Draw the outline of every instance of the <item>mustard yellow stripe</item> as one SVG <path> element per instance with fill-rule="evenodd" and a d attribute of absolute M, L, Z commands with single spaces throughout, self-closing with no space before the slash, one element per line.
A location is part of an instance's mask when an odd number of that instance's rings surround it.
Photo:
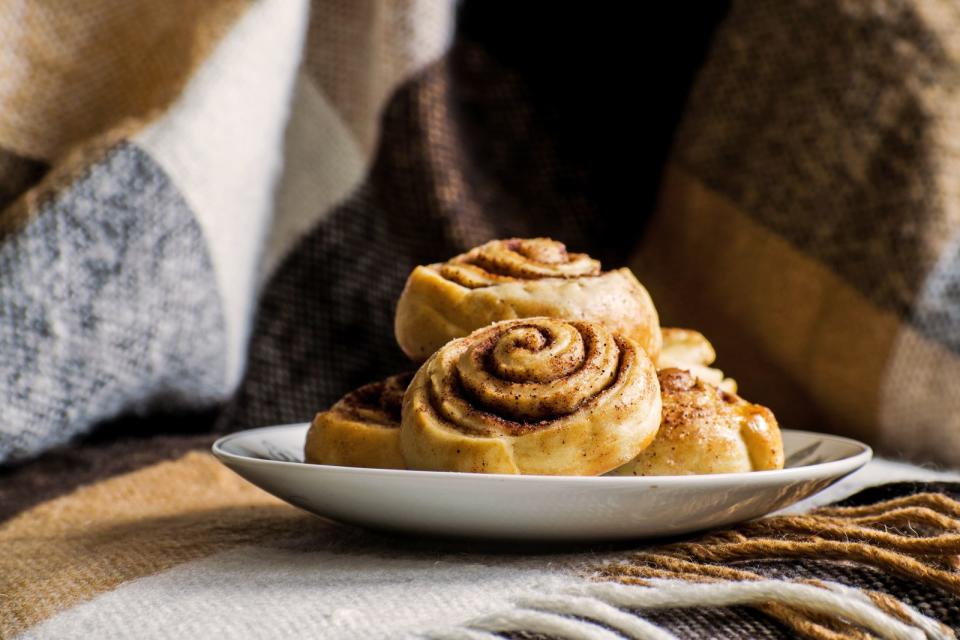
<path fill-rule="evenodd" d="M 0 525 L 0 637 L 10 637 L 56 613 L 129 581 L 241 544 L 267 542 L 326 524 L 285 504 L 249 484 L 225 468 L 207 453 L 192 452 L 177 460 L 164 462 L 91 485 L 39 505 Z"/>
<path fill-rule="evenodd" d="M 782 425 L 823 431 L 832 428 L 868 440 L 875 440 L 879 397 L 884 370 L 901 323 L 895 315 L 876 306 L 824 264 L 802 252 L 676 165 L 670 165 L 665 174 L 660 203 L 634 265 L 641 280 L 649 289 L 665 323 L 700 329 L 717 346 L 717 366 L 739 381 L 743 396 L 773 408 Z"/>
<path fill-rule="evenodd" d="M 0 145 L 23 155 L 52 161 L 71 147 L 108 130 L 127 119 L 147 120 L 175 100 L 193 73 L 248 5 L 248 0 L 97 0 L 78 3 L 27 2 L 0 17 L 0 32 L 8 55 L 0 56 Z"/>

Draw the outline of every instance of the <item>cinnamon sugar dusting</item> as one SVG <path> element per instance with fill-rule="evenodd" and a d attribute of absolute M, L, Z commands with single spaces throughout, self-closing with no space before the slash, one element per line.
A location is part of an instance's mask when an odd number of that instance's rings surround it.
<path fill-rule="evenodd" d="M 513 238 L 502 240 L 494 240 L 471 250 L 435 267 L 443 277 L 469 288 L 477 288 L 501 283 L 546 278 L 575 278 L 601 275 L 600 263 L 585 254 L 568 252 L 563 243 L 546 238 L 534 238 L 530 239 Z"/>
<path fill-rule="evenodd" d="M 678 368 L 663 368 L 658 373 L 662 403 L 660 427 L 653 442 L 628 465 L 623 466 L 623 474 L 644 475 L 663 475 L 734 472 L 781 468 L 783 464 L 782 441 L 776 419 L 769 409 L 746 401 L 735 394 L 723 391 L 686 370 Z"/>
<path fill-rule="evenodd" d="M 632 366 L 633 359 L 623 357 L 623 351 L 636 348 L 632 344 L 614 339 L 605 328 L 592 323 L 564 321 L 544 318 L 534 318 L 499 324 L 448 345 L 429 365 L 436 375 L 431 377 L 431 401 L 439 413 L 463 432 L 487 435 L 502 434 L 516 436 L 549 426 L 558 419 L 583 410 L 600 395 L 619 382 L 623 368 Z"/>
<path fill-rule="evenodd" d="M 742 421 L 758 410 L 763 408 L 745 401 L 737 395 L 722 391 L 710 384 L 704 382 L 685 370 L 676 368 L 669 368 L 658 371 L 663 403 L 661 426 L 663 437 L 694 438 L 699 437 L 699 431 L 707 427 L 707 423 L 718 424 L 726 424 L 738 428 Z"/>
<path fill-rule="evenodd" d="M 412 372 L 392 376 L 382 381 L 365 385 L 347 394 L 331 407 L 330 411 L 339 413 L 347 418 L 363 422 L 367 422 L 390 428 L 400 428 L 401 410 L 403 395 L 413 376 Z"/>

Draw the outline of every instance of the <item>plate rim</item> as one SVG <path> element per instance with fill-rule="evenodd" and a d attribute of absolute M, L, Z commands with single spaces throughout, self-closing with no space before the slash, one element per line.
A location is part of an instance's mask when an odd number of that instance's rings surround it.
<path fill-rule="evenodd" d="M 263 432 L 294 428 L 309 428 L 310 422 L 301 422 L 252 428 L 221 436 L 211 446 L 212 454 L 225 465 L 229 462 L 287 468 L 306 467 L 347 475 L 380 476 L 387 478 L 433 478 L 457 481 L 500 482 L 570 483 L 636 486 L 640 484 L 660 484 L 667 483 L 678 485 L 703 483 L 706 479 L 712 482 L 779 480 L 786 481 L 805 478 L 812 474 L 818 477 L 835 477 L 851 473 L 865 466 L 873 457 L 873 449 L 865 443 L 848 437 L 805 430 L 781 429 L 782 432 L 817 437 L 854 446 L 861 449 L 858 453 L 840 459 L 793 468 L 730 473 L 650 476 L 605 476 L 496 474 L 355 467 L 264 459 L 232 453 L 223 448 L 230 440 Z"/>

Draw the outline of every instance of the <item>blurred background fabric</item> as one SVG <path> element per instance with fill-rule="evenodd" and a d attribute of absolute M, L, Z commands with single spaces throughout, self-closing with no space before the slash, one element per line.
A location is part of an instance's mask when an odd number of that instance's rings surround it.
<path fill-rule="evenodd" d="M 855 435 L 896 454 L 960 465 L 960 215 L 958 193 L 960 10 L 947 0 L 690 3 L 644 10 L 639 21 L 630 8 L 429 0 L 335 2 L 296 0 L 98 0 L 86 3 L 23 2 L 0 12 L 0 464 L 26 460 L 81 438 L 100 447 L 89 463 L 132 438 L 150 438 L 155 457 L 209 445 L 210 435 L 246 427 L 308 420 L 351 388 L 410 367 L 394 342 L 394 305 L 409 271 L 495 237 L 551 236 L 614 267 L 629 264 L 652 292 L 664 325 L 696 327 L 717 345 L 720 367 L 737 379 L 746 398 L 771 406 L 784 426 Z"/>
<path fill-rule="evenodd" d="M 629 265 L 652 293 L 664 325 L 701 329 L 717 347 L 719 364 L 749 400 L 770 406 L 784 427 L 848 434 L 868 441 L 887 456 L 960 467 L 960 9 L 953 0 L 828 0 L 578 4 L 479 0 L 15 0 L 0 4 L 0 550 L 0 637 L 385 637 L 503 610 L 513 599 L 594 581 L 601 556 L 636 563 L 646 543 L 567 554 L 541 545 L 488 553 L 483 545 L 364 532 L 301 512 L 243 481 L 208 453 L 217 435 L 249 427 L 305 421 L 358 385 L 412 368 L 393 340 L 394 307 L 409 271 L 499 236 L 551 236 L 613 268 Z M 736 586 L 747 570 L 777 585 L 833 588 L 833 616 L 772 594 L 757 606 L 700 606 L 700 601 L 638 615 L 678 637 L 865 637 L 847 611 L 874 602 L 880 635 L 948 637 L 960 626 L 956 536 L 960 475 L 881 460 L 817 497 L 825 504 L 870 483 L 885 482 L 847 500 L 858 527 L 835 529 L 813 521 L 809 553 L 767 552 L 705 567 Z M 891 540 L 910 557 L 861 544 Z M 777 543 L 795 544 L 789 528 L 774 532 Z M 784 625 L 806 611 L 807 627 Z"/>

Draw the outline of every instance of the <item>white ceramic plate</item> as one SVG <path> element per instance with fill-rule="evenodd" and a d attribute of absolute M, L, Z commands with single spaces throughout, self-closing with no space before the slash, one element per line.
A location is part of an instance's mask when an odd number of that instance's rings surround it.
<path fill-rule="evenodd" d="M 783 430 L 787 468 L 776 471 L 696 476 L 616 477 L 523 476 L 353 468 L 302 463 L 302 448 L 308 424 L 260 428 L 228 435 L 213 444 L 213 453 L 232 470 L 254 484 L 296 506 L 331 519 L 360 526 L 419 534 L 484 538 L 565 541 L 666 537 L 720 526 L 760 516 L 790 505 L 823 489 L 866 464 L 873 454 L 868 446 L 846 438 L 801 431 Z"/>

